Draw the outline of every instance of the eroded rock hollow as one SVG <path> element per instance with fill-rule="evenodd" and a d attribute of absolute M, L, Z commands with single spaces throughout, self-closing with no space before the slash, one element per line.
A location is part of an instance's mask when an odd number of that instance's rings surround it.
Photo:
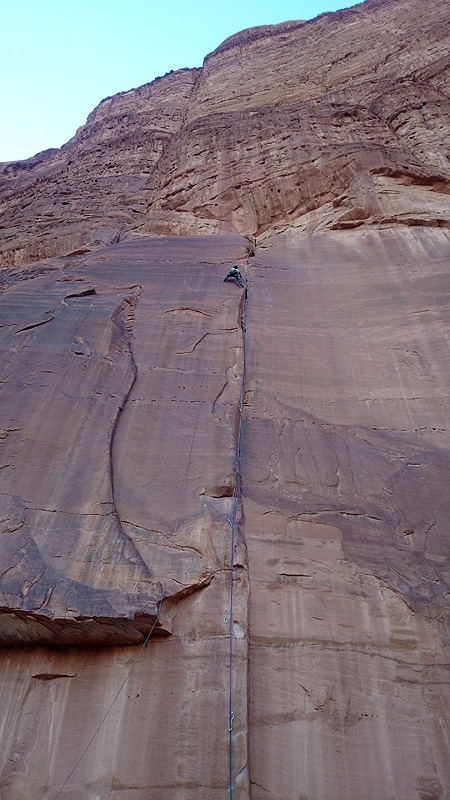
<path fill-rule="evenodd" d="M 450 436 L 449 432 L 450 154 L 450 13 L 444 0 L 428 5 L 412 0 L 369 0 L 343 12 L 244 31 L 225 41 L 198 69 L 183 70 L 103 101 L 66 145 L 24 161 L 0 165 L 1 352 L 0 521 L 1 800 L 221 800 L 449 800 Z M 233 264 L 240 267 L 246 287 L 222 279 Z"/>

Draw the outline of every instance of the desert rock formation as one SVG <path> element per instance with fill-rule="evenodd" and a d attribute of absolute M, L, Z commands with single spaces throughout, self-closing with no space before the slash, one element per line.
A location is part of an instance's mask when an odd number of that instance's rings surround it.
<path fill-rule="evenodd" d="M 202 68 L 173 72 L 152 83 L 102 101 L 72 139 L 58 151 L 46 151 L 25 162 L 3 164 L 0 174 L 0 210 L 3 222 L 0 249 L 1 264 L 7 266 L 87 250 L 142 234 L 173 235 L 234 232 L 258 237 L 294 225 L 307 234 L 319 230 L 390 226 L 401 224 L 449 227 L 449 75 L 448 68 L 449 30 L 447 0 L 438 0 L 425 12 L 421 0 L 370 0 L 353 8 L 305 22 L 295 22 L 249 30 L 229 39 L 206 58 Z"/>
<path fill-rule="evenodd" d="M 359 6 L 312 20 L 250 29 L 231 37 L 206 58 L 201 70 L 183 70 L 103 101 L 65 147 L 1 167 L 1 341 L 0 520 L 1 800 L 221 800 L 449 800 L 450 418 L 449 402 L 450 182 L 450 13 L 442 0 L 426 7 L 415 0 L 368 0 Z M 248 290 L 221 279 L 232 264 L 240 264 Z"/>

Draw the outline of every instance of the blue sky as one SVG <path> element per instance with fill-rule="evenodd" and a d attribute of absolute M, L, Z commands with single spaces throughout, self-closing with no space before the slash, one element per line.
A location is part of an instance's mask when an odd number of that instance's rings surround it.
<path fill-rule="evenodd" d="M 0 0 L 2 39 L 0 51 L 0 161 L 26 158 L 44 149 L 60 146 L 72 136 L 90 112 L 104 97 L 144 84 L 172 69 L 201 66 L 204 57 L 230 35 L 250 26 L 277 23 L 292 19 L 310 19 L 322 13 L 352 6 L 356 0 L 227 0 L 94 0 Z"/>

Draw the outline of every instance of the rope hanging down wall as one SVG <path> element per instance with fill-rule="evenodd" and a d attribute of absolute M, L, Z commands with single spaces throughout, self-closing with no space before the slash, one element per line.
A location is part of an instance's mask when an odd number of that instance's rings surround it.
<path fill-rule="evenodd" d="M 115 695 L 107 710 L 89 741 L 57 793 L 52 800 L 57 800 L 68 783 L 97 736 L 110 713 L 113 707 L 120 695 L 152 634 L 158 621 L 162 603 L 164 598 L 164 591 L 163 589 L 158 606 L 156 617 L 144 641 L 122 683 Z"/>
<path fill-rule="evenodd" d="M 246 347 L 246 339 L 245 318 L 248 292 L 246 279 L 240 321 L 243 338 L 243 349 L 242 374 L 238 408 L 238 427 L 235 456 L 234 475 L 234 481 L 231 510 L 227 517 L 227 522 L 231 530 L 229 608 L 223 614 L 223 584 L 225 569 L 228 533 L 224 536 L 223 549 L 220 572 L 220 584 L 213 664 L 212 678 L 206 735 L 200 800 L 204 800 L 205 792 L 207 766 L 213 709 L 214 692 L 216 685 L 216 674 L 221 622 L 229 621 L 230 661 L 228 711 L 229 745 L 229 794 L 232 799 L 233 787 L 233 756 L 232 725 L 234 717 L 233 710 L 233 687 L 232 670 L 233 648 L 233 565 L 237 511 L 240 492 L 241 429 L 241 425 L 245 385 Z"/>
<path fill-rule="evenodd" d="M 230 575 L 229 614 L 229 656 L 230 660 L 229 677 L 229 796 L 231 800 L 233 796 L 233 721 L 234 717 L 233 708 L 233 598 L 235 537 L 238 501 L 241 490 L 240 468 L 241 460 L 241 447 L 242 417 L 245 387 L 246 353 L 246 311 L 248 295 L 247 280 L 246 281 L 241 317 L 241 324 L 243 340 L 243 353 L 241 386 L 239 399 L 238 414 L 239 421 L 236 448 L 234 483 L 231 512 L 227 519 L 231 530 Z M 138 653 L 121 685 L 96 729 L 62 785 L 52 800 L 58 799 L 99 733 L 123 689 L 149 640 L 159 619 L 159 615 L 164 597 L 163 588 L 156 617 Z M 208 348 L 207 359 L 199 402 L 199 406 L 192 436 L 185 474 L 181 490 L 175 526 L 175 533 L 178 527 L 182 502 L 185 490 L 204 393 L 211 354 L 212 336 Z M 209 733 L 207 739 L 202 786 L 202 799 L 204 792 Z M 225 548 L 222 566 L 222 577 L 224 572 L 225 560 Z M 214 667 L 213 687 L 215 678 L 215 665 Z M 217 658 L 217 647 L 216 645 L 215 662 Z M 217 628 L 217 640 L 219 632 Z"/>
<path fill-rule="evenodd" d="M 243 347 L 242 373 L 238 407 L 238 425 L 235 454 L 234 475 L 234 482 L 231 509 L 227 519 L 231 532 L 229 607 L 225 612 L 224 623 L 228 618 L 229 628 L 229 665 L 228 714 L 229 753 L 229 778 L 228 791 L 230 800 L 233 796 L 233 722 L 234 718 L 233 705 L 233 600 L 234 578 L 234 553 L 238 502 L 241 492 L 241 478 L 240 474 L 241 456 L 242 417 L 245 391 L 246 355 L 246 312 L 248 296 L 247 280 L 246 279 L 241 314 L 241 323 Z M 221 568 L 221 579 L 219 595 L 219 603 L 215 641 L 212 682 L 209 707 L 202 780 L 200 800 L 204 800 L 205 792 L 206 774 L 212 716 L 214 691 L 216 682 L 216 675 L 218 648 L 222 615 L 223 581 L 225 566 L 226 548 L 228 536 L 224 536 L 223 554 Z"/>
<path fill-rule="evenodd" d="M 233 794 L 233 722 L 234 718 L 233 707 L 233 597 L 234 571 L 234 557 L 236 522 L 237 515 L 238 499 L 241 495 L 241 453 L 242 421 L 245 390 L 246 358 L 246 313 L 248 296 L 247 279 L 246 281 L 241 320 L 243 348 L 242 374 L 238 416 L 239 420 L 236 448 L 234 486 L 232 500 L 232 508 L 229 520 L 231 532 L 230 576 L 229 623 L 229 656 L 230 660 L 229 683 L 229 798 L 232 800 Z"/>

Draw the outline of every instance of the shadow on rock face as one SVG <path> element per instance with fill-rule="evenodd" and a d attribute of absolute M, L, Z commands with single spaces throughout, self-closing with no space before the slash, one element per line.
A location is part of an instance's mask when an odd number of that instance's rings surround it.
<path fill-rule="evenodd" d="M 450 514 L 450 500 L 447 489 L 450 479 L 450 458 L 446 450 L 417 443 L 407 434 L 328 424 L 305 413 L 285 407 L 272 398 L 268 404 L 283 419 L 246 419 L 244 426 L 244 494 L 287 518 L 328 524 L 342 531 L 345 557 L 384 581 L 401 596 L 411 609 L 439 623 L 445 636 L 450 608 L 448 561 L 447 525 Z M 265 443 L 265 454 L 256 459 L 252 444 L 262 438 Z M 261 469 L 261 464 L 266 464 L 266 475 Z"/>

